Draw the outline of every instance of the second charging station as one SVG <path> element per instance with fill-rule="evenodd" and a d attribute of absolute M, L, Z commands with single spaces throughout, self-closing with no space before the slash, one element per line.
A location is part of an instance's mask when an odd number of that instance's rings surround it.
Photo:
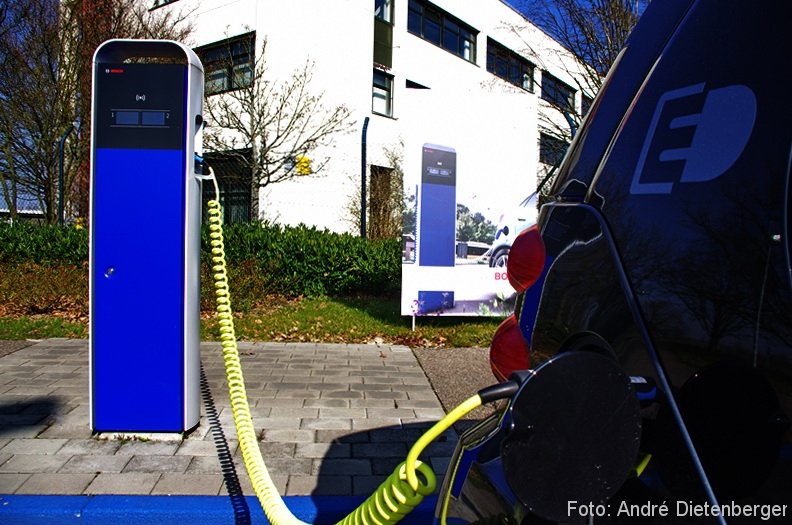
<path fill-rule="evenodd" d="M 455 267 L 456 245 L 456 219 L 457 211 L 456 184 L 456 150 L 450 147 L 427 143 L 422 146 L 422 160 L 420 207 L 418 237 L 418 255 L 419 267 L 442 267 L 451 268 Z M 454 290 L 418 290 L 418 301 L 423 312 L 434 312 L 454 307 Z"/>

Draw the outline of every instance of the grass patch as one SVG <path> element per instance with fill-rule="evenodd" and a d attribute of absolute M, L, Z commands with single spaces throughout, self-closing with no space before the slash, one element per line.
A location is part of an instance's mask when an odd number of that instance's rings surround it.
<path fill-rule="evenodd" d="M 87 328 L 86 323 L 72 322 L 53 316 L 44 316 L 42 317 L 32 317 L 0 318 L 0 339 L 9 340 L 39 339 L 60 337 L 71 338 L 87 338 Z"/>
<path fill-rule="evenodd" d="M 501 319 L 495 318 L 446 317 L 427 316 L 417 318 L 415 331 L 411 331 L 411 318 L 400 316 L 400 304 L 398 298 L 361 297 L 344 298 L 314 297 L 291 299 L 276 295 L 268 297 L 249 311 L 235 314 L 236 333 L 240 340 L 255 341 L 336 343 L 354 344 L 376 342 L 386 344 L 398 344 L 414 347 L 487 347 Z M 71 338 L 84 338 L 88 336 L 87 316 L 67 317 L 56 314 L 5 314 L 0 319 L 0 339 L 18 340 L 31 338 L 36 339 L 60 337 Z M 219 340 L 219 327 L 214 312 L 204 310 L 201 317 L 201 339 L 206 340 Z M 146 337 L 145 327 L 141 326 L 139 337 Z"/>
<path fill-rule="evenodd" d="M 370 297 L 338 298 L 320 297 L 270 301 L 266 310 L 258 309 L 235 316 L 235 325 L 238 338 L 242 340 L 300 342 L 345 343 L 362 343 L 377 342 L 425 347 L 488 347 L 500 320 L 496 318 L 422 317 L 417 319 L 416 330 L 412 332 L 410 319 L 399 314 L 399 300 L 395 298 L 374 298 Z M 215 340 L 219 338 L 218 323 L 211 313 L 206 312 L 202 324 L 202 340 Z"/>

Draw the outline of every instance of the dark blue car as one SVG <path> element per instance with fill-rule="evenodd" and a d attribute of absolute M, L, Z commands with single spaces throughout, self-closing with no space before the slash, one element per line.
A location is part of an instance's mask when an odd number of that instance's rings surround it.
<path fill-rule="evenodd" d="M 515 316 L 534 368 L 511 376 L 521 387 L 501 412 L 464 434 L 442 489 L 437 516 L 448 523 L 792 523 L 792 230 L 790 159 L 792 155 L 792 102 L 786 92 L 792 80 L 792 2 L 781 0 L 753 3 L 730 0 L 656 0 L 650 4 L 613 67 L 562 164 L 549 202 L 540 209 L 537 230 L 525 234 L 539 236 L 545 249 L 509 257 L 510 276 L 525 266 L 542 268 L 533 285 L 521 292 Z"/>

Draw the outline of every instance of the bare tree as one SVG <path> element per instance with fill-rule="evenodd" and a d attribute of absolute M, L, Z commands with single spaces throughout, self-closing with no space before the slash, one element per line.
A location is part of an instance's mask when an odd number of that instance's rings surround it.
<path fill-rule="evenodd" d="M 58 143 L 61 135 L 71 124 L 74 117 L 72 107 L 75 91 L 74 64 L 67 59 L 60 33 L 60 24 L 69 16 L 69 12 L 60 12 L 58 0 L 22 0 L 4 5 L 0 17 L 0 116 L 0 188 L 3 200 L 12 220 L 16 220 L 19 211 L 42 210 L 48 223 L 56 222 L 57 217 Z M 70 148 L 65 158 L 71 167 L 74 163 L 74 148 Z M 16 209 L 19 201 L 25 201 L 21 210 Z"/>
<path fill-rule="evenodd" d="M 336 134 L 350 131 L 354 124 L 350 117 L 350 111 L 345 105 L 325 106 L 323 92 L 316 93 L 310 90 L 314 65 L 309 61 L 282 80 L 271 78 L 266 61 L 266 39 L 257 54 L 253 37 L 240 44 L 249 46 L 247 54 L 251 58 L 249 67 L 241 67 L 233 61 L 234 51 L 229 47 L 225 66 L 217 60 L 206 69 L 221 68 L 228 72 L 230 84 L 228 90 L 207 96 L 205 106 L 208 124 L 204 142 L 207 152 L 222 153 L 226 159 L 233 158 L 250 177 L 254 190 L 253 215 L 259 217 L 257 189 L 300 176 L 320 173 L 329 161 L 329 157 L 316 158 L 317 147 L 332 145 L 332 139 Z"/>
<path fill-rule="evenodd" d="M 69 61 L 73 62 L 76 78 L 76 89 L 74 99 L 74 112 L 82 126 L 78 144 L 79 165 L 72 188 L 72 197 L 76 214 L 87 219 L 89 208 L 89 167 L 88 163 L 90 143 L 92 62 L 93 54 L 97 47 L 107 40 L 115 38 L 144 39 L 167 39 L 186 42 L 192 32 L 192 26 L 189 20 L 190 11 L 179 9 L 150 9 L 150 3 L 137 0 L 62 0 L 62 11 L 69 14 L 68 23 L 61 24 L 61 35 L 65 39 L 64 44 L 69 50 Z"/>
<path fill-rule="evenodd" d="M 72 200 L 72 214 L 86 217 L 88 213 L 88 160 L 90 129 L 92 55 L 97 46 L 109 38 L 168 38 L 183 40 L 191 32 L 184 15 L 173 11 L 150 11 L 146 3 L 135 0 L 18 0 L 0 5 L 0 193 L 12 218 L 17 216 L 17 201 L 24 198 L 32 201 L 33 207 L 42 210 L 48 223 L 57 221 L 59 182 L 59 148 L 63 148 L 64 191 Z M 76 123 L 81 127 L 80 134 L 68 133 Z"/>
<path fill-rule="evenodd" d="M 573 88 L 581 93 L 582 104 L 571 104 L 565 96 L 542 96 L 558 113 L 540 115 L 540 129 L 550 138 L 543 146 L 558 149 L 560 145 L 565 145 L 552 156 L 560 160 L 566 147 L 570 142 L 588 110 L 588 106 L 601 87 L 607 73 L 618 56 L 649 0 L 513 0 L 513 5 L 560 44 L 560 49 L 537 49 L 524 36 L 539 30 L 530 23 L 510 29 L 524 41 L 524 52 L 541 67 L 546 70 L 541 57 L 552 56 L 554 64 L 560 65 L 574 82 Z M 552 178 L 558 165 L 548 167 L 547 173 L 540 175 L 540 180 Z M 545 184 L 544 189 L 549 188 L 552 184 Z"/>
<path fill-rule="evenodd" d="M 580 90 L 591 95 L 596 94 L 601 86 L 605 76 L 616 59 L 649 0 L 522 0 L 515 3 L 528 17 L 544 29 L 574 57 L 581 68 L 574 77 Z"/>

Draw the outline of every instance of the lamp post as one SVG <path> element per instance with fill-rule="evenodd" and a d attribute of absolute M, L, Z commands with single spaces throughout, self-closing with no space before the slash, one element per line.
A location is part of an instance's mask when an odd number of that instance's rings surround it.
<path fill-rule="evenodd" d="M 366 239 L 366 190 L 367 146 L 367 130 L 369 122 L 369 117 L 366 116 L 363 123 L 361 143 L 361 199 L 360 234 L 361 238 Z"/>

